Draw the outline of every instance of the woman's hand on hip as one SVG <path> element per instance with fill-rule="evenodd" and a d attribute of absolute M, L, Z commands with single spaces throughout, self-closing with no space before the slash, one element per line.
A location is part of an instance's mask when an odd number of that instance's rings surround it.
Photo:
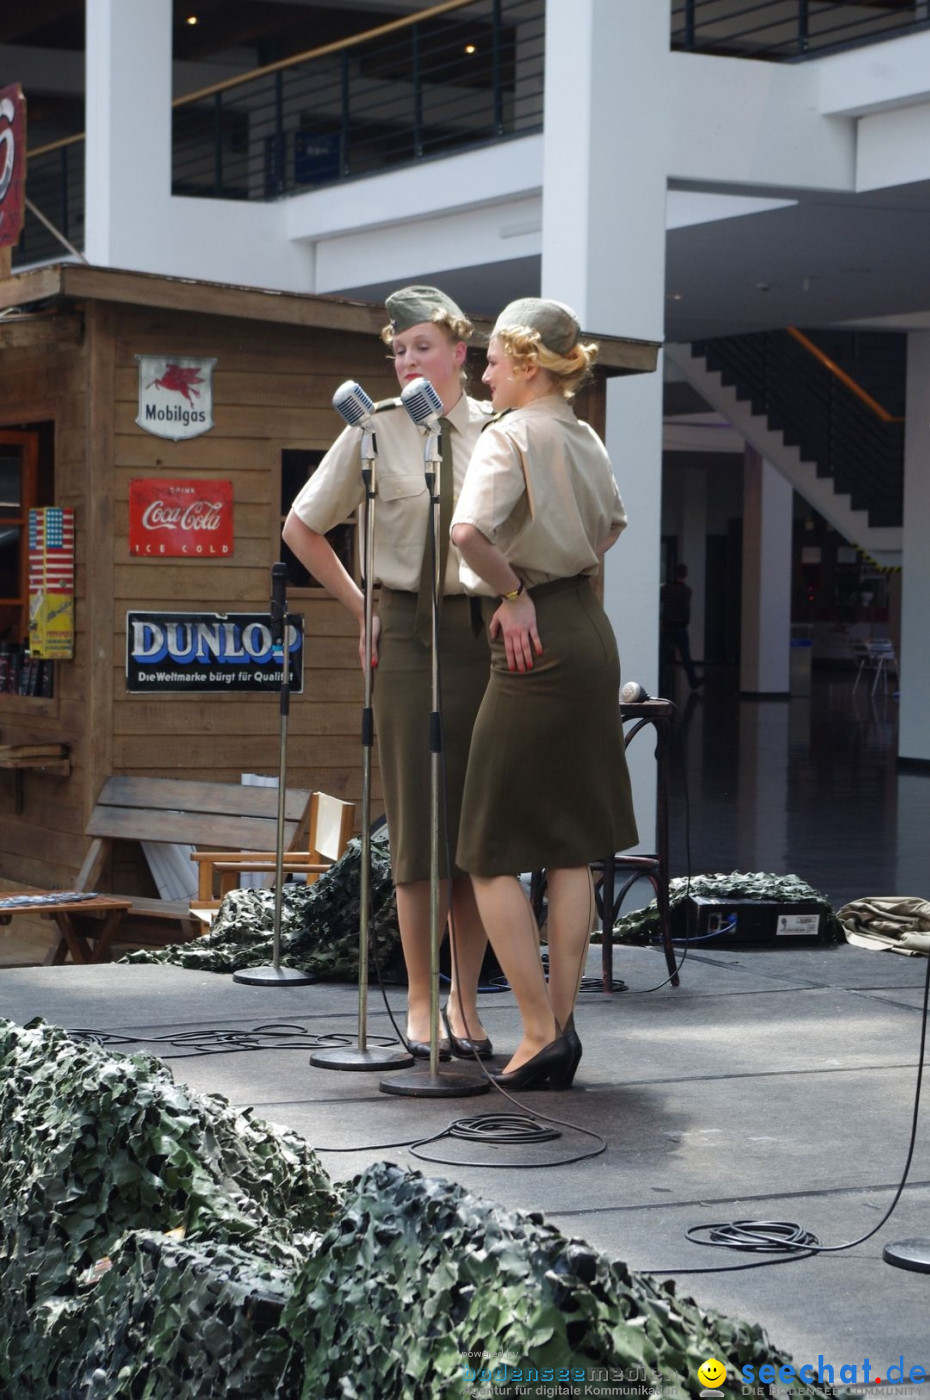
<path fill-rule="evenodd" d="M 535 606 L 529 594 L 525 592 L 512 602 L 503 600 L 493 615 L 490 624 L 490 635 L 492 639 L 503 636 L 509 671 L 523 672 L 534 669 L 534 656 L 543 655 L 543 648 L 536 625 L 536 613 Z"/>

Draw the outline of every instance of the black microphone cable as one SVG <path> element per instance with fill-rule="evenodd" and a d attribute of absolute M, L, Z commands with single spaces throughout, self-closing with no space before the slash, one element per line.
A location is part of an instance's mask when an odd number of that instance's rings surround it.
<path fill-rule="evenodd" d="M 887 1222 L 899 1203 L 909 1176 L 915 1149 L 926 1047 L 928 1011 L 930 1004 L 930 955 L 928 955 L 921 1012 L 921 1029 L 910 1134 L 904 1166 L 890 1205 L 876 1225 L 855 1239 L 836 1245 L 822 1245 L 817 1236 L 793 1222 L 758 1220 L 741 1220 L 692 1226 L 684 1233 L 694 1244 L 778 1256 L 746 1264 L 683 1268 L 662 1268 L 646 1267 L 637 1271 L 661 1276 L 735 1272 L 793 1262 L 821 1255 L 845 1252 L 871 1239 Z"/>

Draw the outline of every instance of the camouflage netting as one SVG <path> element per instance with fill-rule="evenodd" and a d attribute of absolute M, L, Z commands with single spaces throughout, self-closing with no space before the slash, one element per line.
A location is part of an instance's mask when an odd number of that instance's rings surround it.
<path fill-rule="evenodd" d="M 752 899 L 785 903 L 812 902 L 819 906 L 824 916 L 825 942 L 840 942 L 844 941 L 844 932 L 826 897 L 794 875 L 733 872 L 729 874 L 712 874 L 673 878 L 669 882 L 669 902 L 672 910 L 691 894 L 723 900 L 734 899 Z M 661 939 L 661 926 L 657 905 L 654 899 L 650 904 L 623 917 L 614 925 L 614 940 L 623 943 L 642 945 Z"/>
<path fill-rule="evenodd" d="M 285 884 L 282 892 L 280 963 L 325 979 L 353 982 L 358 976 L 361 844 L 353 839 L 342 859 L 311 885 Z M 121 962 L 170 964 L 196 970 L 228 973 L 272 963 L 273 951 L 274 891 L 245 889 L 226 895 L 209 933 L 190 942 L 129 953 Z M 387 840 L 379 835 L 372 838 L 369 939 L 372 959 L 383 969 L 393 965 L 399 957 L 400 944 Z"/>
<path fill-rule="evenodd" d="M 332 1186 L 304 1141 L 233 1111 L 222 1098 L 202 1098 L 178 1085 L 160 1062 L 143 1056 L 119 1057 L 39 1022 L 22 1029 L 0 1023 L 0 1394 L 39 1400 L 174 1400 L 178 1397 L 274 1397 L 285 1400 L 432 1400 L 441 1395 L 511 1394 L 514 1381 L 475 1391 L 472 1373 L 502 1367 L 568 1369 L 578 1394 L 640 1395 L 662 1382 L 667 1396 L 699 1396 L 698 1366 L 712 1354 L 729 1367 L 790 1364 L 758 1327 L 722 1318 L 556 1231 L 538 1215 L 502 1210 L 454 1186 L 380 1162 L 342 1188 Z M 542 1376 L 519 1393 L 550 1394 L 553 1376 Z M 740 1396 L 738 1371 L 716 1393 L 727 1400 Z M 824 1391 L 795 1383 L 794 1396 L 822 1396 Z"/>

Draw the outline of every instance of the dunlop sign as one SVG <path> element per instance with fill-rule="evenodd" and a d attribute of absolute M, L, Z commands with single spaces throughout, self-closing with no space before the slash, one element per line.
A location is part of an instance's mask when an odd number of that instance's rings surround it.
<path fill-rule="evenodd" d="M 170 692 L 174 693 L 248 691 L 279 692 L 282 679 L 281 657 L 272 646 L 271 618 L 266 614 L 234 614 L 127 612 L 126 690 L 137 693 Z M 288 626 L 289 679 L 292 693 L 303 692 L 303 617 L 292 617 Z"/>

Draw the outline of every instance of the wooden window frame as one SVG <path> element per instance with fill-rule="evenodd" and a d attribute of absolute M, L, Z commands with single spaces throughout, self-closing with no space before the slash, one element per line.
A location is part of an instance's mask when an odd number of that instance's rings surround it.
<path fill-rule="evenodd" d="M 19 513 L 13 514 L 0 505 L 0 526 L 20 526 L 21 547 L 19 566 L 19 595 L 15 597 L 0 597 L 0 606 L 19 610 L 18 641 L 25 645 L 28 641 L 28 609 L 29 605 L 28 588 L 28 540 L 29 510 L 38 506 L 38 459 L 39 441 L 37 432 L 0 429 L 0 446 L 20 446 L 23 450 Z"/>

